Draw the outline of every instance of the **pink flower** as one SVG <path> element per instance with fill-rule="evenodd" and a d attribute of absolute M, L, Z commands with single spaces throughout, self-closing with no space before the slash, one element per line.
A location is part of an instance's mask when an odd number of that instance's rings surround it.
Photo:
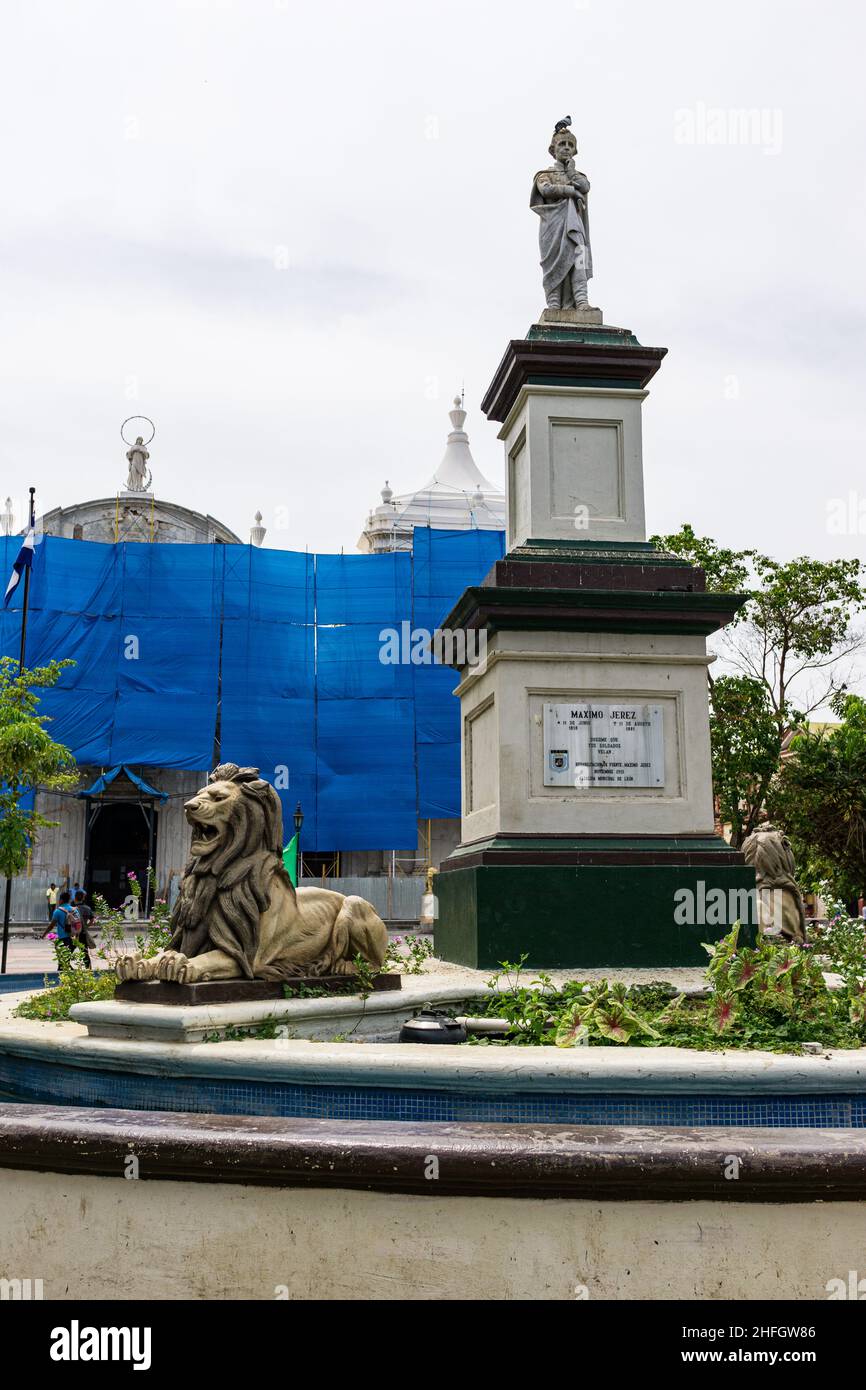
<path fill-rule="evenodd" d="M 47 939 L 51 941 L 57 940 L 57 934 L 52 932 L 47 934 Z"/>

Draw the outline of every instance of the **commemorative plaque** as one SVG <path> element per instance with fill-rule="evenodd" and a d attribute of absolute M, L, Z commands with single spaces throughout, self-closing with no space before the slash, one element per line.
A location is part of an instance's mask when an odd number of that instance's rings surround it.
<path fill-rule="evenodd" d="M 543 705 L 544 744 L 544 785 L 548 787 L 660 787 L 664 785 L 664 751 L 662 706 L 626 700 L 610 701 L 593 700 Z"/>

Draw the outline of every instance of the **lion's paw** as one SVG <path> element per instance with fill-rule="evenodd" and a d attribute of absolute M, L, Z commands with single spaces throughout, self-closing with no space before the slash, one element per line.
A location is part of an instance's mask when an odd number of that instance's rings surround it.
<path fill-rule="evenodd" d="M 161 957 L 159 969 L 159 979 L 163 981 L 185 984 L 205 982 L 212 978 L 211 972 L 204 962 L 207 957 L 198 957 L 190 958 L 181 952 L 167 951 Z"/>
<path fill-rule="evenodd" d="M 135 951 L 121 957 L 116 963 L 116 973 L 120 981 L 144 981 L 156 978 L 158 965 L 159 957 L 145 958 L 141 952 Z"/>
<path fill-rule="evenodd" d="M 165 951 L 159 959 L 158 978 L 164 982 L 172 982 L 181 984 L 189 982 L 189 967 L 191 963 L 188 957 L 181 952 Z"/>

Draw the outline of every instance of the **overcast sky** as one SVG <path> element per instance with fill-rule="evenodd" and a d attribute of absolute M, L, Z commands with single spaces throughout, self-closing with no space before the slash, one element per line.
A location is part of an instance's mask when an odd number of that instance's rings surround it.
<path fill-rule="evenodd" d="M 115 492 L 127 475 L 120 421 L 139 410 L 157 422 L 151 458 L 156 494 L 217 515 L 245 539 L 256 508 L 263 512 L 270 546 L 351 551 L 386 476 L 398 493 L 423 484 L 442 455 L 449 399 L 464 382 L 473 453 L 485 474 L 502 482 L 501 445 L 478 405 L 509 338 L 523 336 L 543 306 L 530 186 L 558 117 L 572 115 L 591 195 L 595 272 L 590 295 L 609 321 L 670 350 L 643 410 L 649 530 L 671 530 L 684 521 L 730 545 L 757 545 L 775 554 L 852 555 L 866 551 L 866 471 L 864 467 L 864 9 L 857 3 L 739 0 L 712 6 L 681 0 L 436 1 L 334 0 L 320 6 L 286 0 L 6 0 L 0 66 L 3 214 L 0 228 L 2 496 L 37 485 L 41 509 Z M 736 112 L 758 112 L 745 129 Z"/>

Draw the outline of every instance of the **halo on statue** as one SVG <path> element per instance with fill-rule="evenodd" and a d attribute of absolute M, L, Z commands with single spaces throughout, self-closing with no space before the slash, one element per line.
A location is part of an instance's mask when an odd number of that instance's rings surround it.
<path fill-rule="evenodd" d="M 142 440 L 145 446 L 149 445 L 152 441 L 155 435 L 155 426 L 149 417 L 141 416 L 130 416 L 122 424 L 120 430 L 122 440 L 128 447 L 132 447 L 136 441 L 135 439 L 130 440 L 126 438 L 124 431 L 127 425 L 133 421 L 144 421 L 151 427 L 151 433 L 149 437 Z"/>

